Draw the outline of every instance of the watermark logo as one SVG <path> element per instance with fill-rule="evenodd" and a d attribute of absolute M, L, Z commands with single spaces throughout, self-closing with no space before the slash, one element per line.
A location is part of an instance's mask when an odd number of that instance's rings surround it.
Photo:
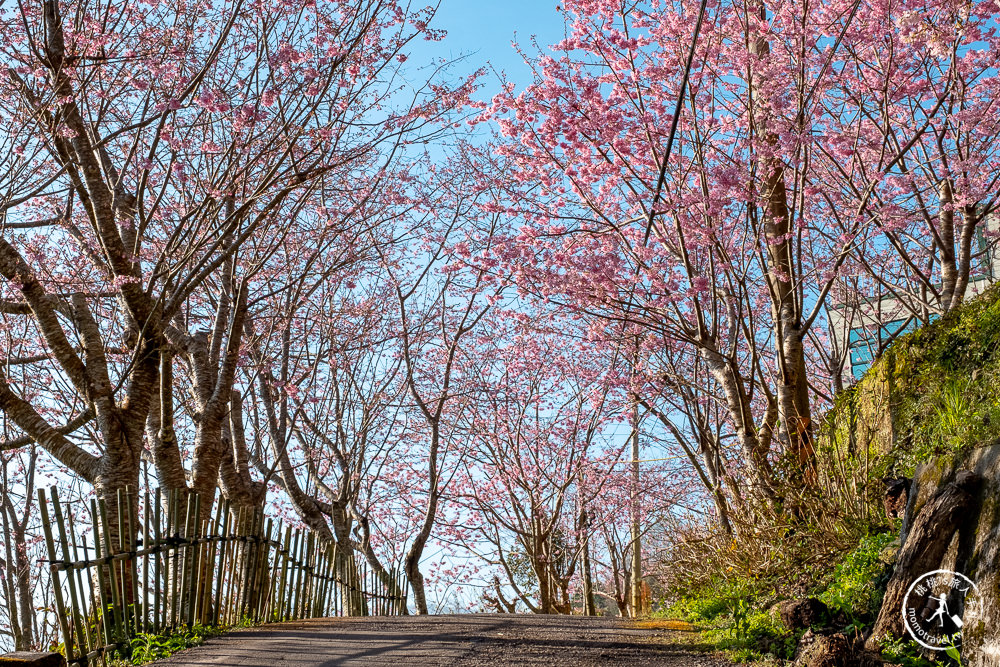
<path fill-rule="evenodd" d="M 928 649 L 941 651 L 960 646 L 963 627 L 979 615 L 979 591 L 975 583 L 963 574 L 947 570 L 935 570 L 919 577 L 910 586 L 904 598 L 902 613 L 905 627 L 914 640 Z"/>

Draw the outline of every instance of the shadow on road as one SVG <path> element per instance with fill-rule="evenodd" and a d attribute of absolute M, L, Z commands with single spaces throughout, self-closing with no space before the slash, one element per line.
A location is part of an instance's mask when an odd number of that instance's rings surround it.
<path fill-rule="evenodd" d="M 627 627 L 620 619 L 524 615 L 469 615 L 450 616 L 323 619 L 269 626 L 229 634 L 155 664 L 165 667 L 199 667 L 209 665 L 230 665 L 244 667 L 340 667 L 354 665 L 464 665 L 474 666 L 531 665 L 670 665 L 674 667 L 718 667 L 721 661 L 688 645 L 670 643 L 660 631 Z"/>

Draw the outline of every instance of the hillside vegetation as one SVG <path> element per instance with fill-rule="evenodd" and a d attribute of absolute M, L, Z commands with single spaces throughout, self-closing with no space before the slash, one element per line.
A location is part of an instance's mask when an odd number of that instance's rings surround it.
<path fill-rule="evenodd" d="M 901 518 L 889 518 L 884 508 L 885 478 L 911 478 L 919 464 L 932 460 L 960 461 L 976 448 L 996 444 L 1000 412 L 1000 289 L 995 287 L 948 315 L 895 341 L 857 384 L 842 392 L 824 417 L 818 440 L 819 482 L 811 492 L 786 491 L 785 502 L 797 504 L 798 520 L 782 522 L 762 511 L 766 521 L 740 531 L 722 544 L 719 535 L 693 535 L 677 552 L 689 568 L 666 576 L 669 604 L 660 612 L 669 617 L 681 617 L 701 625 L 703 639 L 738 660 L 791 660 L 804 631 L 785 628 L 777 611 L 781 600 L 811 596 L 823 601 L 829 609 L 821 623 L 855 637 L 862 638 L 875 621 L 897 549 Z M 914 642 L 885 643 L 882 658 L 894 664 L 920 665 L 927 661 Z"/>

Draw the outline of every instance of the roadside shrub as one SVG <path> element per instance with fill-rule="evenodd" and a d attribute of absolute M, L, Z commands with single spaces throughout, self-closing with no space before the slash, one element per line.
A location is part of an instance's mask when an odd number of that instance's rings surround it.
<path fill-rule="evenodd" d="M 773 613 L 762 611 L 753 611 L 748 605 L 743 611 L 743 616 L 738 611 L 732 625 L 727 628 L 719 628 L 706 632 L 707 637 L 716 641 L 717 648 L 725 651 L 730 658 L 737 662 L 754 662 L 771 658 L 781 660 L 789 660 L 793 658 L 798 641 L 804 631 L 793 632 L 787 629 Z"/>
<path fill-rule="evenodd" d="M 189 628 L 184 627 L 162 634 L 140 633 L 131 639 L 128 657 L 124 657 L 108 662 L 115 667 L 127 667 L 131 665 L 142 665 L 168 657 L 180 651 L 200 645 L 208 638 L 218 636 L 239 628 L 251 627 L 255 625 L 248 619 L 244 619 L 231 625 L 217 627 L 197 625 Z"/>
<path fill-rule="evenodd" d="M 844 558 L 834 569 L 831 582 L 819 597 L 830 609 L 833 614 L 842 613 L 847 617 L 854 628 L 859 629 L 873 621 L 878 612 L 884 593 L 884 587 L 887 580 L 888 566 L 881 559 L 881 554 L 895 540 L 891 533 L 879 533 L 862 538 L 857 548 L 847 554 Z"/>
<path fill-rule="evenodd" d="M 133 665 L 141 665 L 168 657 L 176 652 L 202 644 L 205 638 L 218 633 L 196 625 L 193 629 L 183 629 L 170 634 L 159 635 L 147 633 L 140 634 L 131 640 L 131 654 L 129 662 Z"/>
<path fill-rule="evenodd" d="M 712 591 L 699 594 L 687 594 L 677 599 L 659 614 L 668 618 L 680 619 L 695 623 L 703 621 L 712 621 L 729 609 L 729 599 L 722 594 Z"/>
<path fill-rule="evenodd" d="M 924 656 L 922 647 L 914 641 L 901 639 L 886 639 L 881 646 L 881 657 L 888 663 L 900 665 L 904 667 L 935 667 L 939 664 L 929 660 Z"/>
<path fill-rule="evenodd" d="M 763 610 L 772 597 L 766 586 L 759 581 L 730 573 L 728 577 L 717 577 L 708 584 L 678 597 L 661 614 L 670 618 L 679 618 L 700 625 L 703 639 L 735 662 L 758 662 L 764 660 L 789 660 L 793 655 L 801 632 L 792 632 L 785 628 L 775 613 Z"/>

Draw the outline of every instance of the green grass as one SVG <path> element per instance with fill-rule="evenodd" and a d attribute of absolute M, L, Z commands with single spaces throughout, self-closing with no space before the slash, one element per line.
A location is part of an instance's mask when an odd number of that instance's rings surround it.
<path fill-rule="evenodd" d="M 766 587 L 751 579 L 720 578 L 706 586 L 681 596 L 659 612 L 657 616 L 688 621 L 700 628 L 700 641 L 712 649 L 723 653 L 734 662 L 770 662 L 791 660 L 804 630 L 792 631 L 783 625 L 774 606 L 775 598 Z M 863 537 L 855 548 L 843 555 L 839 563 L 821 577 L 815 595 L 830 607 L 830 616 L 824 623 L 838 619 L 847 624 L 846 633 L 861 631 L 875 621 L 883 595 L 888 569 L 881 559 L 884 551 L 894 540 L 894 535 L 883 532 Z M 926 667 L 915 662 L 915 657 L 901 648 L 886 658 L 907 659 L 906 667 Z"/>
<path fill-rule="evenodd" d="M 891 368 L 895 419 L 899 447 L 893 454 L 899 471 L 908 474 L 920 463 L 936 455 L 961 453 L 996 440 L 997 427 L 1000 422 L 1000 288 L 995 287 L 945 317 L 902 338 L 889 349 L 881 362 Z"/>
<path fill-rule="evenodd" d="M 735 662 L 750 662 L 767 661 L 771 659 L 788 660 L 793 658 L 796 646 L 804 631 L 792 631 L 786 628 L 774 614 L 766 611 L 757 611 L 748 605 L 743 611 L 735 615 L 734 622 L 730 627 L 709 629 L 705 633 L 707 639 L 714 640 L 716 646 Z"/>
<path fill-rule="evenodd" d="M 900 665 L 904 667 L 940 667 L 938 663 L 932 662 L 923 656 L 921 646 L 914 641 L 901 639 L 899 640 L 885 640 L 882 644 L 882 659 L 889 663 Z"/>
<path fill-rule="evenodd" d="M 882 554 L 895 539 L 894 535 L 887 533 L 879 533 L 863 538 L 857 548 L 846 555 L 834 569 L 831 582 L 818 597 L 828 606 L 833 614 L 843 614 L 850 622 L 844 632 L 863 629 L 875 620 L 884 594 L 884 586 L 887 580 L 888 567 L 881 559 Z"/>
<path fill-rule="evenodd" d="M 792 632 L 785 627 L 774 613 L 759 609 L 760 593 L 753 581 L 734 579 L 719 579 L 709 586 L 683 596 L 657 614 L 661 616 L 686 620 L 700 627 L 700 640 L 712 650 L 722 652 L 733 662 L 766 662 L 791 659 L 802 632 Z"/>
<path fill-rule="evenodd" d="M 729 601 L 720 596 L 710 595 L 689 595 L 681 598 L 665 609 L 654 614 L 654 616 L 661 616 L 665 618 L 674 618 L 696 623 L 714 620 L 729 609 Z"/>

